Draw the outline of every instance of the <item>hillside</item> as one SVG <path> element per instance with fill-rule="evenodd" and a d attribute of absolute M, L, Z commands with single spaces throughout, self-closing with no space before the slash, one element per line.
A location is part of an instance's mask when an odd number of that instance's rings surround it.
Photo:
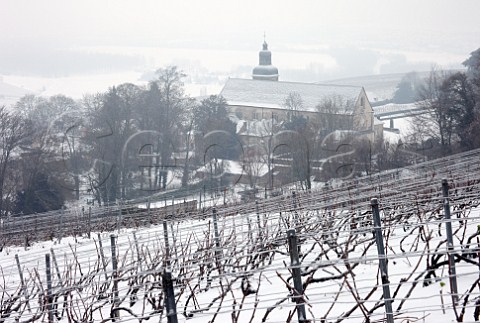
<path fill-rule="evenodd" d="M 347 85 L 363 86 L 364 87 L 371 102 L 380 101 L 387 99 L 391 99 L 395 91 L 396 87 L 406 73 L 397 73 L 393 74 L 389 74 L 373 75 L 357 77 L 337 79 L 319 82 L 320 83 L 332 84 Z M 430 72 L 416 72 L 420 78 L 424 78 L 428 76 Z"/>
<path fill-rule="evenodd" d="M 7 106 L 11 105 L 17 102 L 18 99 L 25 95 L 29 94 L 33 94 L 33 92 L 29 90 L 19 87 L 6 83 L 3 81 L 3 77 L 0 76 L 0 106 L 4 105 Z"/>
<path fill-rule="evenodd" d="M 210 207 L 186 214 L 164 218 L 164 224 L 133 228 L 140 214 L 117 216 L 116 210 L 105 209 L 105 221 L 110 223 L 111 231 L 93 232 L 90 239 L 84 234 L 64 238 L 52 236 L 52 241 L 21 247 L 4 246 L 0 256 L 1 269 L 5 278 L 0 307 L 4 318 L 37 321 L 46 321 L 49 312 L 60 321 L 140 321 L 151 318 L 165 323 L 167 314 L 176 315 L 166 309 L 165 297 L 176 305 L 179 322 L 284 322 L 297 320 L 297 309 L 305 308 L 306 317 L 317 322 L 384 322 L 385 312 L 382 288 L 388 285 L 392 299 L 393 315 L 398 322 L 448 322 L 473 320 L 479 302 L 478 281 L 478 254 L 480 215 L 480 149 L 364 178 L 343 181 L 340 185 L 309 192 L 291 194 L 247 204 Z M 380 226 L 373 224 L 376 207 L 370 198 L 378 198 L 388 270 L 387 284 L 378 268 L 380 258 L 377 249 Z M 37 215 L 37 231 L 44 226 L 55 232 L 61 227 L 63 233 L 84 232 L 85 220 L 76 222 L 75 232 L 72 221 L 65 225 L 57 219 L 42 222 L 43 215 Z M 295 294 L 298 287 L 291 277 L 298 269 L 304 294 Z M 449 199 L 442 198 L 442 180 L 448 179 Z M 22 219 L 18 217 L 15 235 L 22 235 Z M 297 241 L 299 254 L 298 263 L 293 252 L 292 241 Z M 452 243 L 447 243 L 448 224 L 452 226 Z M 128 229 L 115 224 L 115 220 L 130 224 Z M 1 235 L 12 234 L 4 223 Z M 451 211 L 451 221 L 444 220 L 446 210 Z M 166 269 L 174 277 L 170 287 Z M 451 293 L 455 282 L 458 293 Z M 143 217 L 151 216 L 144 210 Z"/>

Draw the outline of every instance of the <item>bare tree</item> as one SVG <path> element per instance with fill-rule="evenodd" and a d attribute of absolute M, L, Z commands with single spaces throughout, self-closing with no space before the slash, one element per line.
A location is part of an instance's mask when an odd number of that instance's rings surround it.
<path fill-rule="evenodd" d="M 35 156 L 36 162 L 23 169 L 25 172 L 33 171 L 30 175 L 35 177 L 34 173 L 40 169 L 40 163 L 52 181 L 60 182 L 70 190 L 75 191 L 77 199 L 79 198 L 79 189 L 80 185 L 79 176 L 80 171 L 79 134 L 77 130 L 81 124 L 84 115 L 83 107 L 72 98 L 62 95 L 57 95 L 47 98 L 30 95 L 26 95 L 19 100 L 15 106 L 16 111 L 25 119 L 29 121 L 29 128 L 33 135 L 30 139 L 28 153 L 30 157 Z M 24 160 L 23 164 L 28 164 Z M 28 180 L 24 184 L 32 181 Z M 73 181 L 73 185 L 68 183 Z"/>
<path fill-rule="evenodd" d="M 418 115 L 414 118 L 413 125 L 413 131 L 420 139 L 425 140 L 429 138 L 433 138 L 439 141 L 442 146 L 450 146 L 452 135 L 452 121 L 448 116 L 448 111 L 446 110 L 442 101 L 441 88 L 441 83 L 446 77 L 445 73 L 437 70 L 436 68 L 432 68 L 430 73 L 423 85 L 419 88 L 418 95 L 419 105 L 425 109 L 427 113 Z"/>
<path fill-rule="evenodd" d="M 428 77 L 420 88 L 418 94 L 419 104 L 426 112 L 415 117 L 413 124 L 413 132 L 420 142 L 432 138 L 440 144 L 443 153 L 447 153 L 451 151 L 454 144 L 459 143 L 462 147 L 471 148 L 474 142 L 469 126 L 475 122 L 475 96 L 472 83 L 469 80 L 466 74 L 462 72 L 448 73 L 432 69 Z"/>
<path fill-rule="evenodd" d="M 475 94 L 476 108 L 477 112 L 480 111 L 480 48 L 472 52 L 470 56 L 467 60 L 463 62 L 463 65 L 467 67 L 467 72 L 466 74 L 473 88 L 474 96 Z"/>
<path fill-rule="evenodd" d="M 172 155 L 182 144 L 180 139 L 184 130 L 190 128 L 190 124 L 186 117 L 188 110 L 192 107 L 193 103 L 192 99 L 185 95 L 183 87 L 183 79 L 186 75 L 175 66 L 171 66 L 156 71 L 157 78 L 149 84 L 149 89 L 144 93 L 143 102 L 140 107 L 141 113 L 138 120 L 140 129 L 157 131 L 159 134 L 152 143 L 152 152 L 151 167 L 153 180 L 151 190 L 166 189 L 167 181 L 168 171 L 172 164 Z"/>
<path fill-rule="evenodd" d="M 127 181 L 125 165 L 122 161 L 125 145 L 129 137 L 133 135 L 135 131 L 134 120 L 134 112 L 136 105 L 136 101 L 140 92 L 138 88 L 132 84 L 122 84 L 117 87 L 113 87 L 106 93 L 101 96 L 95 111 L 90 116 L 91 137 L 90 140 L 93 148 L 91 152 L 94 158 L 97 162 L 95 166 L 96 175 L 95 184 L 98 187 L 104 202 L 113 202 L 120 198 L 124 198 L 129 188 Z"/>
<path fill-rule="evenodd" d="M 317 122 L 323 137 L 337 130 L 352 130 L 354 126 L 354 118 L 353 114 L 354 110 L 354 102 L 338 95 L 324 98 L 316 107 L 317 109 Z"/>
<path fill-rule="evenodd" d="M 21 144 L 24 139 L 28 137 L 29 133 L 28 129 L 23 118 L 17 114 L 10 112 L 3 105 L 0 109 L 0 216 L 5 215 L 8 211 L 4 206 L 4 199 L 5 185 L 8 172 L 13 153 Z"/>
<path fill-rule="evenodd" d="M 298 92 L 290 92 L 286 98 L 285 99 L 284 105 L 287 110 L 287 118 L 290 122 L 291 121 L 297 116 L 299 111 L 303 110 L 303 100 Z"/>
<path fill-rule="evenodd" d="M 259 179 L 262 175 L 266 166 L 268 167 L 268 160 L 266 165 L 265 163 L 265 159 L 261 151 L 250 146 L 244 154 L 243 166 L 243 170 L 247 176 L 249 184 L 252 189 L 255 189 L 257 185 Z"/>

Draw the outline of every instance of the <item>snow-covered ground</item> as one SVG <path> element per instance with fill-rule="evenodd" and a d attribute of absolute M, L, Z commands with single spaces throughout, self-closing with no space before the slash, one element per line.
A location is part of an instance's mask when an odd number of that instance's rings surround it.
<path fill-rule="evenodd" d="M 379 198 L 388 263 L 388 271 L 395 318 L 400 322 L 456 322 L 451 298 L 443 202 L 440 189 L 442 176 L 448 177 L 450 182 L 454 253 L 463 256 L 456 264 L 459 299 L 457 313 L 465 312 L 464 321 L 472 321 L 478 296 L 478 226 L 480 222 L 480 175 L 477 152 L 413 167 L 408 169 L 344 183 L 337 187 L 289 197 L 278 197 L 250 204 L 221 208 L 214 214 L 212 210 L 182 219 L 169 219 L 162 225 L 119 231 L 115 246 L 118 263 L 117 273 L 113 269 L 110 231 L 91 235 L 91 240 L 86 237 L 55 239 L 26 247 L 5 246 L 0 253 L 0 264 L 3 275 L 1 306 L 2 314 L 12 313 L 5 321 L 24 321 L 38 314 L 37 321 L 46 321 L 45 296 L 48 287 L 45 264 L 47 253 L 51 259 L 52 288 L 53 298 L 58 304 L 54 311 L 60 321 L 101 321 L 109 318 L 115 302 L 118 306 L 121 321 L 137 321 L 150 317 L 157 321 L 167 322 L 163 308 L 162 272 L 167 267 L 172 271 L 178 320 L 185 322 L 287 322 L 290 315 L 296 322 L 295 304 L 291 300 L 291 261 L 288 248 L 286 230 L 295 227 L 300 245 L 300 258 L 307 316 L 311 320 L 334 322 L 342 319 L 349 322 L 382 321 L 385 314 L 382 298 L 382 288 L 378 268 L 378 256 L 374 238 L 369 199 L 374 196 Z M 18 256 L 25 286 L 23 290 L 14 255 Z M 166 248 L 165 227 L 168 233 L 168 252 Z M 115 298 L 115 281 L 118 285 L 118 299 Z"/>
<path fill-rule="evenodd" d="M 288 299 L 289 259 L 285 236 L 281 232 L 288 228 L 277 215 L 271 215 L 263 224 L 269 227 L 264 230 L 256 230 L 254 218 L 239 216 L 219 220 L 222 239 L 221 271 L 216 270 L 215 248 L 207 242 L 212 233 L 211 220 L 186 221 L 179 225 L 170 224 L 169 228 L 173 228 L 172 269 L 176 279 L 177 309 L 180 322 L 207 322 L 219 310 L 217 321 L 230 321 L 236 307 L 239 322 L 258 321 L 274 306 L 266 322 L 285 322 L 289 312 L 294 309 L 294 304 Z M 108 296 L 102 300 L 99 293 L 103 288 L 110 298 L 112 291 L 112 270 L 109 235 L 105 233 L 90 239 L 64 239 L 60 242 L 39 243 L 28 249 L 8 247 L 2 253 L 1 259 L 6 295 L 16 295 L 21 285 L 14 255 L 18 255 L 29 294 L 37 292 L 41 280 L 45 286 L 45 254 L 55 255 L 60 271 L 58 277 L 52 264 L 53 293 L 58 296 L 59 310 L 71 305 L 70 314 L 79 318 L 90 315 L 96 321 L 109 317 L 112 305 Z M 306 292 L 308 317 L 320 319 L 325 314 L 333 320 L 340 317 L 355 304 L 352 294 L 365 299 L 372 291 L 373 297 L 364 301 L 368 310 L 380 301 L 381 289 L 378 273 L 378 258 L 369 230 L 333 232 L 325 229 L 322 234 L 330 239 L 337 235 L 330 243 L 344 242 L 355 237 L 358 250 L 349 252 L 347 259 L 332 258 L 333 251 L 322 255 L 315 240 L 320 239 L 325 244 L 322 248 L 331 247 L 321 235 L 306 234 L 302 238 L 311 238 L 301 244 L 303 271 L 311 274 L 303 276 L 304 285 L 309 279 L 326 280 L 322 283 L 309 283 Z M 440 271 L 429 287 L 422 287 L 422 278 L 413 293 L 406 298 L 405 293 L 416 284 L 414 280 L 424 269 L 427 257 L 431 257 L 433 252 L 418 242 L 418 235 L 407 236 L 399 227 L 389 238 L 389 269 L 391 294 L 400 287 L 403 294 L 395 296 L 394 309 L 405 299 L 405 307 L 395 314 L 398 318 L 423 319 L 427 322 L 454 322 L 446 265 Z M 127 230 L 119 235 L 117 244 L 119 259 L 119 292 L 122 305 L 137 315 L 158 317 L 149 303 L 162 296 L 160 283 L 163 266 L 159 259 L 165 256 L 163 231 L 159 226 L 134 232 Z M 461 293 L 467 291 L 478 276 L 477 267 L 462 263 L 457 269 L 459 289 Z M 270 237 L 269 243 L 278 243 L 274 255 L 270 245 L 259 242 L 260 232 Z M 357 322 L 365 321 L 362 312 L 358 310 L 348 317 L 348 321 Z M 437 231 L 438 223 L 420 226 L 428 236 Z M 98 239 L 102 240 L 107 266 L 104 270 L 99 251 Z M 241 287 L 245 278 L 251 286 L 252 294 L 244 295 Z M 374 321 L 383 318 L 383 307 L 368 316 Z M 30 299 L 32 314 L 42 309 L 36 299 Z M 122 311 L 122 321 L 133 320 L 132 314 Z M 354 267 L 354 276 L 348 277 L 348 263 Z M 436 237 L 428 242 L 436 246 L 442 237 Z M 32 315 L 27 311 L 20 316 L 22 321 Z M 467 312 L 471 317 L 473 303 L 468 305 Z M 478 219 L 479 209 L 469 215 Z M 401 242 L 408 252 L 400 252 Z M 470 224 L 474 232 L 477 226 Z M 43 316 L 39 321 L 47 320 Z M 64 296 L 68 303 L 63 303 Z M 134 295 L 135 287 L 139 289 Z"/>

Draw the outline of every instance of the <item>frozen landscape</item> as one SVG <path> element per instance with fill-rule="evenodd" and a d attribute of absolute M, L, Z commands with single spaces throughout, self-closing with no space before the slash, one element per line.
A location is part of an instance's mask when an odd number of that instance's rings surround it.
<path fill-rule="evenodd" d="M 1 0 L 0 5 L 0 226 L 0 323 L 60 322 L 273 323 L 480 322 L 480 47 L 479 1 L 391 0 L 338 1 L 214 0 L 192 1 L 119 1 Z"/>
<path fill-rule="evenodd" d="M 113 216 L 110 231 L 88 232 L 86 218 L 78 220 L 76 234 L 69 235 L 75 222 L 61 223 L 59 217 L 45 222 L 38 220 L 37 231 L 53 232 L 49 242 L 28 240 L 28 245 L 11 245 L 12 235 L 22 238 L 21 224 L 3 223 L 1 235 L 4 246 L 1 253 L 2 287 L 1 320 L 7 322 L 48 321 L 49 312 L 52 320 L 62 322 L 141 322 L 147 320 L 166 323 L 168 313 L 165 307 L 162 275 L 165 270 L 172 273 L 174 297 L 179 322 L 297 322 L 296 304 L 291 299 L 295 294 L 292 272 L 299 267 L 304 291 L 298 298 L 306 309 L 308 322 L 386 322 L 377 250 L 373 230 L 371 198 L 378 198 L 388 269 L 389 285 L 395 322 L 457 322 L 473 322 L 478 317 L 479 289 L 480 175 L 478 162 L 480 150 L 470 152 L 368 177 L 344 181 L 330 188 L 286 195 L 242 205 L 213 205 L 196 210 L 165 217 L 155 207 L 133 215 Z M 296 229 L 300 266 L 292 266 L 287 234 L 288 229 Z M 442 181 L 448 178 L 451 222 L 445 220 L 445 200 L 442 196 Z M 453 248 L 447 248 L 447 222 L 453 227 Z M 447 254 L 454 256 L 456 274 L 452 277 Z M 452 280 L 456 280 L 458 294 L 452 294 Z M 51 267 L 46 269 L 47 257 Z"/>

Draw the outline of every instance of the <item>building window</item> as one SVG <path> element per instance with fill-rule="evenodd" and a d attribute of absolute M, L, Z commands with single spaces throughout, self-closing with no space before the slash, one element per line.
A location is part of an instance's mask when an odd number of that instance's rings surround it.
<path fill-rule="evenodd" d="M 360 102 L 360 106 L 363 107 L 365 106 L 365 99 L 362 95 Z"/>

